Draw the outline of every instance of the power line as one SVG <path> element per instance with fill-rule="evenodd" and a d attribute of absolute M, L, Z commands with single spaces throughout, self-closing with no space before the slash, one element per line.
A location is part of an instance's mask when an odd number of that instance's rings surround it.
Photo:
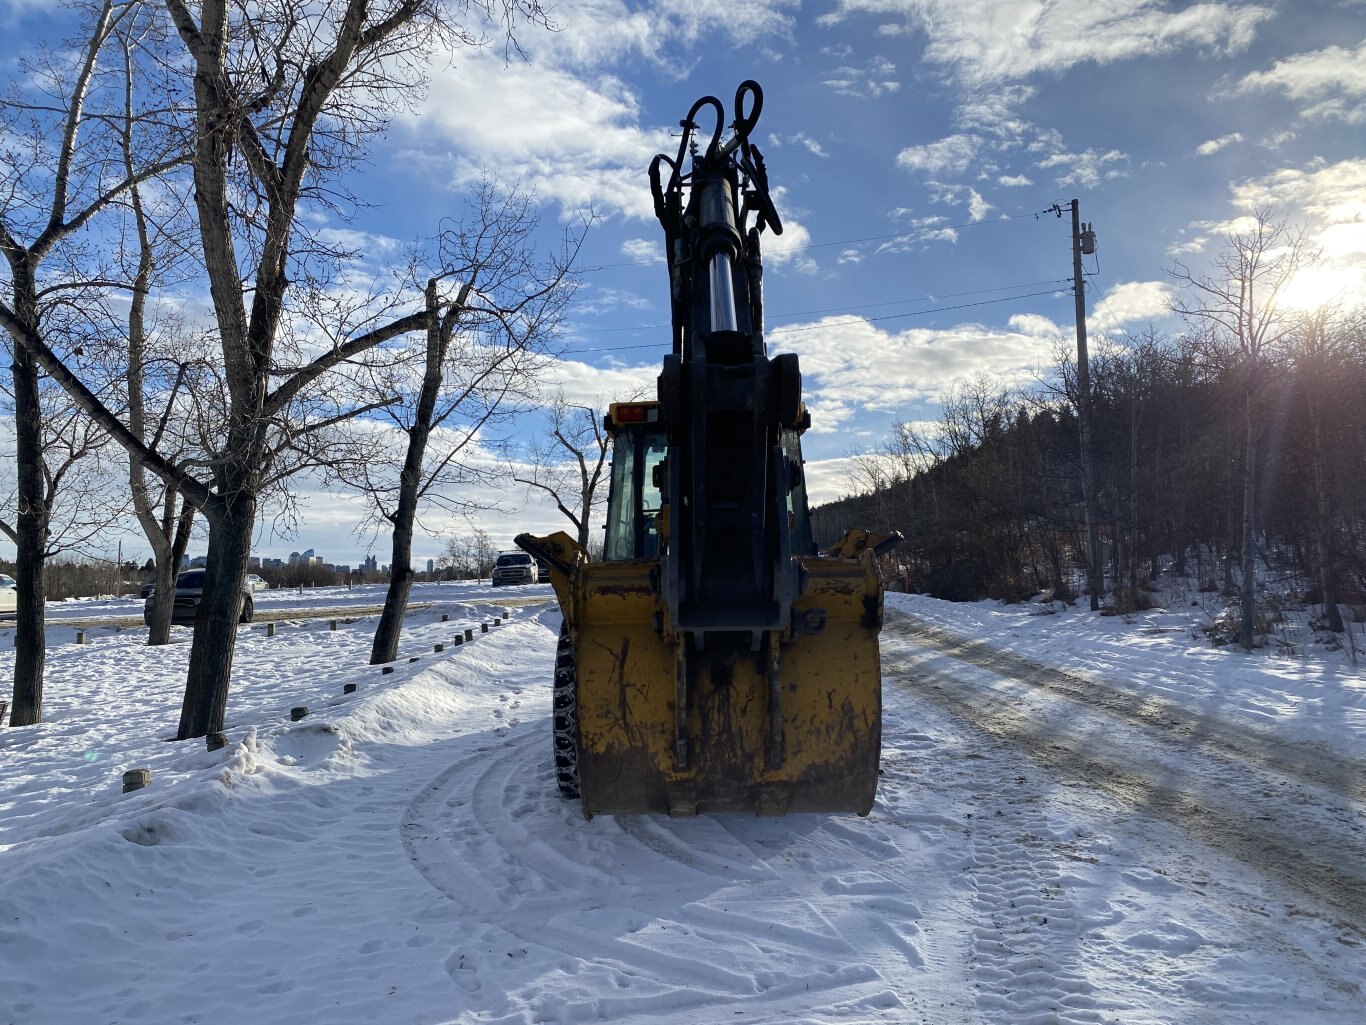
<path fill-rule="evenodd" d="M 923 296 L 865 304 L 801 311 L 771 313 L 766 315 L 767 320 L 836 313 L 917 302 L 923 302 L 1032 287 L 1049 284 L 1067 284 L 1069 279 L 1049 279 L 1045 280 L 950 293 L 939 293 Z M 613 333 L 650 330 L 668 330 L 671 324 L 646 324 L 621 327 L 595 329 L 594 334 Z"/>
<path fill-rule="evenodd" d="M 1047 290 L 974 302 L 899 314 L 891 314 L 880 317 L 862 318 L 864 322 L 871 323 L 916 316 L 922 316 L 942 312 L 946 312 L 1035 297 L 1059 294 L 1056 288 Z M 786 333 L 793 333 L 823 329 L 830 325 L 818 324 L 786 329 Z"/>
<path fill-rule="evenodd" d="M 812 310 L 789 313 L 768 314 L 769 321 L 780 317 L 790 317 L 842 312 L 912 302 L 932 301 L 937 299 L 950 298 L 1052 284 L 1065 284 L 1067 279 L 1048 279 L 1039 281 L 952 293 L 943 293 L 908 299 L 897 300 L 835 308 Z"/>
<path fill-rule="evenodd" d="M 1047 290 L 973 302 L 871 318 L 859 318 L 859 322 L 873 323 L 910 317 L 923 316 L 1043 296 L 1058 294 L 1058 289 Z M 642 349 L 654 349 L 666 347 L 671 344 L 668 339 L 656 342 L 622 346 L 586 348 L 573 348 L 569 355 L 599 352 L 615 352 Z M 785 328 L 784 333 L 798 333 L 815 330 L 827 330 L 833 325 L 827 324 L 817 324 L 800 327 Z"/>
<path fill-rule="evenodd" d="M 799 252 L 817 248 L 852 245 L 868 242 L 891 240 L 912 240 L 929 236 L 942 232 L 997 224 L 1009 221 L 1022 220 L 1021 216 L 1007 214 L 996 218 L 930 227 L 911 232 L 896 233 L 825 242 L 813 242 L 781 250 L 786 253 Z M 581 268 L 579 273 L 591 273 L 605 270 L 635 267 L 656 267 L 667 263 L 663 256 L 648 260 L 640 260 Z"/>

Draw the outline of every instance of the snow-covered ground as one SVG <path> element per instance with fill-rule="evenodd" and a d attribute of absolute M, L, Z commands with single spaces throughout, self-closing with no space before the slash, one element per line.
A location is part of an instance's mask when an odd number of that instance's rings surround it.
<path fill-rule="evenodd" d="M 878 803 L 869 817 L 583 817 L 555 792 L 550 761 L 550 680 L 559 616 L 547 587 L 419 586 L 393 673 L 366 665 L 374 618 L 335 611 L 379 603 L 380 588 L 258 594 L 258 609 L 314 608 L 318 617 L 244 629 L 236 654 L 225 749 L 174 741 L 190 631 L 175 627 L 170 647 L 146 648 L 143 629 L 77 628 L 66 622 L 140 612 L 140 602 L 74 602 L 50 607 L 44 724 L 0 731 L 0 1024 L 603 1022 L 661 1023 L 1341 1023 L 1365 1022 L 1366 674 L 1344 653 L 1287 644 L 1281 654 L 1210 648 L 1189 600 L 1122 621 L 1076 607 L 960 605 L 890 594 L 884 642 L 884 756 Z M 123 795 L 123 771 L 149 768 L 150 786 Z"/>

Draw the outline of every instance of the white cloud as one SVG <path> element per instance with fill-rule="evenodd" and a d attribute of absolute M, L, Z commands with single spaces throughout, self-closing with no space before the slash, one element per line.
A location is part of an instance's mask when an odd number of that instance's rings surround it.
<path fill-rule="evenodd" d="M 1112 150 L 1102 153 L 1089 148 L 1081 153 L 1058 152 L 1042 159 L 1036 165 L 1042 169 L 1067 168 L 1067 172 L 1056 176 L 1055 183 L 1060 186 L 1075 185 L 1088 188 L 1095 187 L 1103 179 L 1110 179 L 1127 176 L 1127 169 L 1119 165 L 1129 160 L 1128 156 L 1120 151 Z"/>
<path fill-rule="evenodd" d="M 991 204 L 985 201 L 975 189 L 968 189 L 969 197 L 968 206 L 970 218 L 974 223 L 983 220 L 988 212 L 993 208 Z"/>
<path fill-rule="evenodd" d="M 1228 146 L 1243 141 L 1243 135 L 1239 132 L 1235 132 L 1201 143 L 1196 150 L 1197 154 L 1203 156 L 1211 155 Z"/>
<path fill-rule="evenodd" d="M 1233 199 L 1235 206 L 1248 212 L 1268 208 L 1305 227 L 1307 239 L 1321 252 L 1320 264 L 1298 286 L 1302 294 L 1316 296 L 1318 300 L 1357 304 L 1366 303 L 1366 158 L 1329 164 L 1317 164 L 1307 169 L 1286 169 L 1234 186 Z"/>
<path fill-rule="evenodd" d="M 809 503 L 814 506 L 834 501 L 849 494 L 851 490 L 850 479 L 853 457 L 844 456 L 830 459 L 806 459 L 803 467 Z"/>
<path fill-rule="evenodd" d="M 1017 111 L 1038 92 L 1034 87 L 1022 84 L 997 85 L 975 88 L 961 101 L 955 116 L 957 123 L 966 128 L 984 133 L 1004 142 L 1016 142 L 1026 135 L 1033 126 L 1019 117 Z"/>
<path fill-rule="evenodd" d="M 997 184 L 1003 187 L 1015 187 L 1030 186 L 1034 184 L 1032 179 L 1024 175 L 1000 175 L 997 180 Z"/>
<path fill-rule="evenodd" d="M 629 259 L 637 263 L 648 264 L 661 263 L 664 259 L 663 247 L 661 239 L 629 239 L 622 243 L 621 252 Z"/>
<path fill-rule="evenodd" d="M 690 43 L 711 32 L 724 31 L 736 45 L 747 45 L 763 38 L 791 34 L 793 18 L 782 12 L 800 7 L 800 0 L 658 0 L 653 9 L 657 17 L 656 32 Z"/>
<path fill-rule="evenodd" d="M 621 213 L 646 220 L 654 216 L 648 189 L 641 188 L 641 174 L 670 133 L 666 127 L 646 131 L 638 123 L 638 99 L 624 84 L 610 76 L 591 81 L 545 65 L 504 65 L 500 60 L 486 57 L 470 59 L 458 68 L 437 71 L 430 98 L 409 127 L 426 139 L 449 140 L 457 148 L 452 156 L 441 140 L 439 155 L 418 158 L 445 167 L 455 185 L 475 180 L 487 169 L 503 181 L 516 181 L 569 212 L 594 207 L 601 214 Z M 479 161 L 465 154 L 480 154 Z"/>
<path fill-rule="evenodd" d="M 1023 79 L 1038 74 L 1057 74 L 1083 62 L 1101 64 L 1192 49 L 1202 53 L 1223 54 L 1241 51 L 1252 41 L 1259 26 L 1275 14 L 1273 6 L 1212 0 L 1175 10 L 1158 0 L 1056 0 L 1050 4 L 1029 0 L 840 0 L 831 20 L 839 20 L 860 12 L 880 17 L 897 13 L 928 36 L 925 59 L 948 68 L 965 84 L 976 85 Z"/>
<path fill-rule="evenodd" d="M 1223 221 L 1196 222 L 1189 227 L 1198 234 L 1196 239 L 1168 250 L 1174 255 L 1183 256 L 1221 248 L 1221 238 L 1247 230 L 1255 213 L 1266 209 L 1274 220 L 1284 219 L 1291 227 L 1303 227 L 1306 240 L 1320 252 L 1320 261 L 1312 274 L 1332 283 L 1331 298 L 1347 303 L 1366 303 L 1366 158 L 1329 163 L 1318 161 L 1305 168 L 1280 168 L 1268 174 L 1232 184 L 1230 201 L 1237 214 Z"/>
<path fill-rule="evenodd" d="M 670 346 L 668 328 L 661 331 L 658 353 L 649 353 L 647 349 L 634 358 L 649 360 L 648 364 L 635 366 L 597 367 L 571 358 L 555 361 L 544 376 L 544 380 L 552 382 L 556 391 L 562 391 L 569 403 L 605 410 L 608 403 L 642 395 L 650 398 L 655 394 L 660 362 Z"/>
<path fill-rule="evenodd" d="M 504 63 L 499 52 L 461 51 L 459 65 L 434 66 L 428 99 L 419 111 L 396 119 L 413 136 L 404 159 L 423 164 L 459 185 L 487 171 L 503 181 L 515 181 L 568 213 L 592 207 L 600 214 L 653 218 L 648 190 L 641 187 L 641 174 L 658 151 L 671 146 L 671 125 L 642 125 L 638 96 L 611 71 L 635 56 L 650 62 L 669 75 L 685 74 L 688 61 L 680 62 L 674 52 L 712 33 L 740 46 L 765 38 L 790 35 L 793 0 L 660 0 L 643 7 L 616 0 L 576 0 L 551 11 L 558 32 L 526 33 L 519 39 L 532 61 Z"/>
<path fill-rule="evenodd" d="M 1304 223 L 1311 238 L 1324 249 L 1325 256 L 1332 258 L 1366 255 L 1366 158 L 1328 164 L 1316 164 L 1306 169 L 1284 168 L 1265 176 L 1240 183 L 1233 187 L 1233 202 L 1236 207 L 1247 212 L 1268 207 L 1296 222 Z"/>
<path fill-rule="evenodd" d="M 765 263 L 777 266 L 790 265 L 801 273 L 815 273 L 818 269 L 818 265 L 808 252 L 811 242 L 809 231 L 797 221 L 784 217 L 784 230 L 782 235 L 776 236 L 766 231 L 762 237 L 762 250 Z M 774 190 L 774 201 L 781 216 L 783 208 L 781 202 L 783 189 Z"/>
<path fill-rule="evenodd" d="M 875 98 L 898 91 L 901 83 L 896 77 L 896 65 L 885 57 L 875 56 L 868 59 L 864 66 L 858 67 L 847 62 L 827 73 L 821 83 L 838 94 L 859 98 Z"/>
<path fill-rule="evenodd" d="M 1043 316 L 1017 317 L 1006 331 L 969 323 L 945 329 L 912 328 L 889 332 L 862 317 L 827 317 L 810 324 L 778 326 L 768 331 L 770 350 L 796 352 L 800 357 L 808 403 L 813 409 L 813 430 L 827 432 L 845 428 L 856 412 L 894 412 L 913 404 L 932 400 L 948 387 L 986 372 L 1008 385 L 1028 382 L 1037 368 L 1051 363 L 1053 350 L 1063 336 L 1063 331 Z"/>
<path fill-rule="evenodd" d="M 1094 301 L 1090 315 L 1090 324 L 1098 331 L 1113 331 L 1127 326 L 1144 324 L 1150 321 L 1168 316 L 1170 312 L 1169 302 L 1171 294 L 1171 284 L 1161 281 L 1123 282 L 1114 286 Z"/>
<path fill-rule="evenodd" d="M 1355 125 L 1366 122 L 1366 39 L 1353 50 L 1339 45 L 1291 56 L 1274 64 L 1270 70 L 1250 73 L 1239 81 L 1233 91 L 1237 93 L 1272 90 L 1280 91 L 1292 99 L 1307 104 L 1301 111 L 1303 117 L 1314 119 L 1339 119 Z"/>
<path fill-rule="evenodd" d="M 584 316 L 598 315 L 621 309 L 640 310 L 652 309 L 654 305 L 651 301 L 633 292 L 615 288 L 596 287 L 586 294 L 582 293 L 577 297 L 573 307 L 575 315 Z"/>
<path fill-rule="evenodd" d="M 768 137 L 769 145 L 776 149 L 790 144 L 802 146 L 814 155 L 826 159 L 829 155 L 817 140 L 812 138 L 804 132 L 799 132 L 794 135 L 783 137 L 776 134 L 770 133 Z"/>
<path fill-rule="evenodd" d="M 978 156 L 983 141 L 979 136 L 959 133 L 928 144 L 906 147 L 896 157 L 897 165 L 912 171 L 921 171 L 934 175 L 963 173 Z"/>

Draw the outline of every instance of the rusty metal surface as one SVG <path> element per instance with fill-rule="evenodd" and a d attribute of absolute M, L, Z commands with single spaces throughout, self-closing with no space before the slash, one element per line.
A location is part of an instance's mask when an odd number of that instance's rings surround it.
<path fill-rule="evenodd" d="M 880 585 L 869 564 L 806 560 L 807 585 L 794 610 L 810 630 L 799 629 L 780 641 L 778 709 L 771 709 L 768 659 L 763 651 L 751 651 L 747 639 L 712 634 L 703 651 L 688 650 L 684 728 L 690 758 L 680 761 L 677 741 L 676 645 L 686 642 L 658 628 L 659 601 L 650 583 L 656 560 L 586 566 L 575 578 L 580 787 L 585 814 L 654 812 L 674 815 L 716 812 L 771 814 L 812 811 L 867 813 L 874 800 L 880 749 L 881 688 L 876 625 L 869 624 L 869 602 L 880 611 Z M 775 714 L 781 725 L 781 756 L 775 763 L 769 748 Z"/>

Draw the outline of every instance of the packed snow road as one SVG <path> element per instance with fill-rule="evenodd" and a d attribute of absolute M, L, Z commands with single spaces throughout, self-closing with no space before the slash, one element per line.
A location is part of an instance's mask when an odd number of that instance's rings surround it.
<path fill-rule="evenodd" d="M 883 645 L 886 676 L 988 734 L 1006 740 L 1057 778 L 1079 781 L 1101 790 L 1120 803 L 1178 824 L 1212 847 L 1234 856 L 1324 908 L 1338 910 L 1365 941 L 1360 924 L 1366 921 L 1366 832 L 1359 806 L 1366 794 L 1361 768 L 1327 750 L 1291 743 L 1104 682 L 1086 679 L 950 635 L 904 614 L 891 615 Z"/>

